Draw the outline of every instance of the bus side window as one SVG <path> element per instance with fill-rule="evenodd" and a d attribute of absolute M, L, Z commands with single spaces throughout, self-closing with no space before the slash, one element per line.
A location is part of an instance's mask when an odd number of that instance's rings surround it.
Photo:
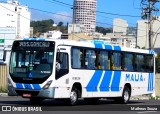
<path fill-rule="evenodd" d="M 103 70 L 108 70 L 109 65 L 108 60 L 108 52 L 106 51 L 97 51 L 96 54 L 96 68 L 99 69 L 103 69 L 101 70 L 105 69 Z"/>
<path fill-rule="evenodd" d="M 147 57 L 146 55 L 146 72 L 153 72 L 154 71 L 153 68 L 154 68 L 153 63 L 154 63 L 153 60 L 153 56 L 148 55 Z"/>
<path fill-rule="evenodd" d="M 91 49 L 87 49 L 86 51 L 85 49 L 85 57 L 84 55 L 85 61 L 85 68 L 88 69 L 95 69 L 95 64 L 96 56 L 95 51 Z"/>
<path fill-rule="evenodd" d="M 120 70 L 121 68 L 121 60 L 120 56 L 121 56 L 119 52 L 113 52 L 112 55 L 111 63 L 112 67 L 112 70 Z"/>
<path fill-rule="evenodd" d="M 72 68 L 82 68 L 83 66 L 83 50 L 78 48 L 72 48 L 71 53 L 71 64 Z"/>
<path fill-rule="evenodd" d="M 123 70 L 132 71 L 134 71 L 134 60 L 133 62 L 134 58 L 134 55 L 131 53 L 125 53 L 124 56 L 124 66 Z"/>
<path fill-rule="evenodd" d="M 96 56 L 95 63 L 95 67 L 96 69 L 100 69 L 101 68 L 100 65 L 99 55 L 100 55 L 99 51 L 95 51 Z"/>

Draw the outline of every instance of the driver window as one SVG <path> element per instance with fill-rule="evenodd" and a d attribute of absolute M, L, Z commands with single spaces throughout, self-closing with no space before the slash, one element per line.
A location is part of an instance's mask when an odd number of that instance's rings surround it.
<path fill-rule="evenodd" d="M 56 62 L 56 79 L 58 79 L 63 76 L 67 74 L 69 71 L 68 58 L 68 54 L 66 53 L 59 52 L 57 53 Z"/>

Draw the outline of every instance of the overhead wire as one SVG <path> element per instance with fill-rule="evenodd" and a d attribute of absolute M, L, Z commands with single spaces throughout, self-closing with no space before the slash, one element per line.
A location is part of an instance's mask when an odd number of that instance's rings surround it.
<path fill-rule="evenodd" d="M 68 6 L 72 6 L 73 8 L 73 5 L 63 2 L 56 0 L 45 0 L 43 1 L 48 1 L 52 3 L 58 3 Z M 97 12 L 105 14 L 111 14 L 119 16 L 123 16 L 136 17 L 142 17 L 140 16 L 128 15 L 116 14 L 112 13 L 108 13 L 101 11 L 95 11 Z M 96 14 L 97 15 L 101 17 L 112 19 L 114 18 L 111 18 L 104 16 Z M 136 24 L 130 23 L 127 24 L 135 25 Z M 85 8 L 80 8 L 83 9 L 87 9 Z"/>
<path fill-rule="evenodd" d="M 28 7 L 30 9 L 42 12 L 47 13 L 48 13 L 52 14 L 66 17 L 70 18 L 74 18 L 72 16 L 61 14 L 52 12 L 39 9 Z M 97 22 L 96 23 L 101 24 L 105 25 L 103 24 L 112 26 L 114 25 L 112 24 L 101 22 Z M 1 5 L 0 6 L 2 7 L 13 12 L 17 14 L 16 12 Z M 30 19 L 20 14 L 20 16 L 21 16 L 29 20 L 34 21 Z M 115 25 L 114 26 L 115 26 L 123 28 L 127 28 L 126 27 Z M 146 30 L 142 30 L 138 29 L 136 30 L 144 31 Z"/>
<path fill-rule="evenodd" d="M 137 17 L 135 18 L 140 17 L 142 16 L 131 15 L 127 14 L 123 14 L 113 13 L 109 13 L 102 11 L 97 10 L 96 12 L 99 13 L 106 14 L 119 16 L 132 17 Z M 74 7 L 74 5 L 68 4 L 64 2 L 62 2 L 58 0 L 51 0 L 54 2 L 60 3 L 65 5 Z M 86 9 L 87 10 L 86 8 L 80 8 L 82 9 Z M 46 0 L 44 1 L 49 1 L 47 0 Z M 91 9 L 87 9 L 89 10 Z"/>

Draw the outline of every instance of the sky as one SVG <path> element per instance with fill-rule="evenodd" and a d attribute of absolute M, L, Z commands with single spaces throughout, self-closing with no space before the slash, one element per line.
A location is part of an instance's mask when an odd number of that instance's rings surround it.
<path fill-rule="evenodd" d="M 129 26 L 136 26 L 138 20 L 141 20 L 141 11 L 142 13 L 141 4 L 141 0 L 97 0 L 97 10 L 96 21 L 98 26 L 111 27 L 112 27 L 114 18 L 120 18 L 126 20 Z M 73 3 L 73 0 L 55 0 L 61 2 L 68 4 L 69 5 L 63 5 L 65 4 L 58 3 L 53 0 L 19 0 L 20 4 L 23 5 L 27 5 L 29 8 L 31 12 L 31 20 L 36 20 L 53 19 L 57 24 L 60 20 L 61 21 L 65 23 L 69 22 L 70 24 L 72 21 L 72 17 L 73 11 L 72 7 Z M 56 15 L 55 15 L 55 13 L 64 15 L 66 16 Z M 132 15 L 130 16 L 119 16 L 121 15 Z M 4 1 L 6 2 L 8 0 L 0 0 L 0 1 Z M 119 14 L 117 15 L 110 15 L 112 14 Z M 106 12 L 104 13 L 98 13 L 100 12 Z M 50 12 L 51 13 L 46 13 L 46 12 Z M 42 11 L 37 11 L 40 10 Z M 99 24 L 102 23 L 104 24 Z M 160 4 L 159 2 L 158 4 Z"/>

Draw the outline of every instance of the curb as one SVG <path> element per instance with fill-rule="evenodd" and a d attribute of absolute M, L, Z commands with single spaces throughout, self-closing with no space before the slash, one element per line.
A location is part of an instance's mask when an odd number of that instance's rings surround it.
<path fill-rule="evenodd" d="M 8 94 L 6 93 L 0 93 L 0 96 L 8 96 Z"/>
<path fill-rule="evenodd" d="M 134 96 L 129 99 L 134 100 L 150 100 L 151 97 L 149 96 L 144 96 L 146 95 L 142 96 L 144 95 L 140 96 Z"/>

